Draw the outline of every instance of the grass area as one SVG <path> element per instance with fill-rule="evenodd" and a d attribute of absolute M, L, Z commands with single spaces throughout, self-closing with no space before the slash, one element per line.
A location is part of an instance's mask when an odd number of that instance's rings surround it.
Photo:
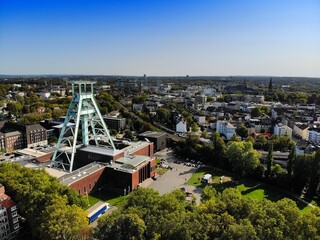
<path fill-rule="evenodd" d="M 110 205 L 120 207 L 124 205 L 126 201 L 126 196 L 121 196 L 121 195 L 110 192 L 108 192 L 104 190 L 100 190 L 100 191 L 94 193 L 88 196 L 88 200 L 91 206 L 98 202 L 99 201 L 108 202 Z"/>
<path fill-rule="evenodd" d="M 160 175 L 160 176 L 164 174 L 169 170 L 165 168 L 157 168 L 156 171 L 156 173 Z"/>
<path fill-rule="evenodd" d="M 300 201 L 294 199 L 290 196 L 284 193 L 275 190 L 267 185 L 257 182 L 253 180 L 246 180 L 234 181 L 234 180 L 226 182 L 220 183 L 220 176 L 230 176 L 230 173 L 218 169 L 212 168 L 201 168 L 197 170 L 187 182 L 188 185 L 200 187 L 204 187 L 207 185 L 200 182 L 204 175 L 208 173 L 212 175 L 213 179 L 211 184 L 216 188 L 218 192 L 222 192 L 225 188 L 237 188 L 245 198 L 250 198 L 258 201 L 262 201 L 263 199 L 267 199 L 274 202 L 280 200 L 284 198 L 289 198 L 293 200 L 297 203 L 298 208 L 303 212 L 309 211 L 313 208 L 309 206 Z M 320 206 L 320 201 L 313 200 L 311 203 L 315 205 Z"/>
<path fill-rule="evenodd" d="M 201 183 L 201 181 L 204 175 L 207 174 L 211 174 L 213 178 L 212 179 L 212 183 L 219 183 L 220 181 L 220 177 L 227 174 L 225 173 L 227 172 L 213 168 L 201 168 L 197 170 L 187 182 L 188 185 L 199 187 L 204 187 L 203 183 Z"/>

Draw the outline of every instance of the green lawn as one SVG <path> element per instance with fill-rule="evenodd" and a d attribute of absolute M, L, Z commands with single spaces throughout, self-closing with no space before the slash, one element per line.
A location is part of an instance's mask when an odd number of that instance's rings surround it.
<path fill-rule="evenodd" d="M 220 192 L 229 187 L 233 188 L 237 188 L 245 198 L 250 198 L 255 200 L 260 201 L 264 199 L 267 199 L 271 201 L 277 201 L 284 198 L 289 198 L 295 201 L 297 205 L 302 212 L 306 212 L 312 209 L 312 207 L 308 206 L 300 201 L 293 199 L 289 196 L 284 193 L 277 191 L 264 184 L 251 180 L 230 181 L 228 182 L 220 183 L 220 176 L 230 176 L 230 173 L 220 170 L 213 168 L 202 168 L 197 170 L 187 182 L 188 186 L 189 185 L 200 187 L 204 187 L 207 185 L 201 183 L 201 179 L 203 178 L 204 174 L 212 174 L 213 178 L 212 185 Z M 313 201 L 312 204 L 319 206 L 319 202 Z"/>
<path fill-rule="evenodd" d="M 165 168 L 157 168 L 156 171 L 156 173 L 160 175 L 160 176 L 167 172 L 169 170 Z"/>
<path fill-rule="evenodd" d="M 88 200 L 90 204 L 90 206 L 89 207 L 93 205 L 99 201 L 108 202 L 110 205 L 119 207 L 124 205 L 126 201 L 126 196 L 121 196 L 121 195 L 110 192 L 108 192 L 104 190 L 100 190 L 100 191 L 94 193 L 88 196 Z"/>
<path fill-rule="evenodd" d="M 204 187 L 203 183 L 201 183 L 201 181 L 204 175 L 207 174 L 211 174 L 213 178 L 212 181 L 212 183 L 219 183 L 220 179 L 221 176 L 226 175 L 224 171 L 212 168 L 201 168 L 197 170 L 187 182 L 188 185 L 200 187 Z"/>

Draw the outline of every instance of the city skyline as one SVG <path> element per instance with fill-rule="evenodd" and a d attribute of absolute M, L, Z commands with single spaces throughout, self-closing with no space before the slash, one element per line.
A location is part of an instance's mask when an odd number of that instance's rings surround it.
<path fill-rule="evenodd" d="M 311 0 L 305 1 L 233 1 L 227 1 L 106 1 L 77 1 L 77 5 L 71 1 L 0 1 L 0 74 L 51 74 L 130 75 L 177 76 L 218 76 L 240 75 L 251 76 L 279 76 L 320 77 L 320 2 Z"/>

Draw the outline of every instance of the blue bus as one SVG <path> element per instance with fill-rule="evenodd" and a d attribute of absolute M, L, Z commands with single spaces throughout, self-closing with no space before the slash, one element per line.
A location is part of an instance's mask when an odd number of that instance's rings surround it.
<path fill-rule="evenodd" d="M 85 211 L 87 211 L 87 216 L 89 223 L 89 224 L 96 220 L 98 218 L 107 211 L 110 207 L 111 206 L 107 203 L 99 201 L 99 202 L 94 205 Z"/>

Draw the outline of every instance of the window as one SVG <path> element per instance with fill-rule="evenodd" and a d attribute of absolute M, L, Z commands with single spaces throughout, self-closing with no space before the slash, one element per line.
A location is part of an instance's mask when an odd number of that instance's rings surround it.
<path fill-rule="evenodd" d="M 84 193 L 86 193 L 86 186 L 84 186 Z"/>
<path fill-rule="evenodd" d="M 89 189 L 91 190 L 92 189 L 91 182 L 89 185 Z"/>
<path fill-rule="evenodd" d="M 12 212 L 12 217 L 16 217 L 18 215 L 17 212 Z"/>
<path fill-rule="evenodd" d="M 14 207 L 11 207 L 11 211 L 15 211 L 17 209 L 16 206 L 12 206 Z"/>
<path fill-rule="evenodd" d="M 14 230 L 18 229 L 19 228 L 19 224 L 18 223 L 14 225 Z"/>
<path fill-rule="evenodd" d="M 18 221 L 18 217 L 17 217 L 13 219 L 13 224 L 17 223 Z"/>

